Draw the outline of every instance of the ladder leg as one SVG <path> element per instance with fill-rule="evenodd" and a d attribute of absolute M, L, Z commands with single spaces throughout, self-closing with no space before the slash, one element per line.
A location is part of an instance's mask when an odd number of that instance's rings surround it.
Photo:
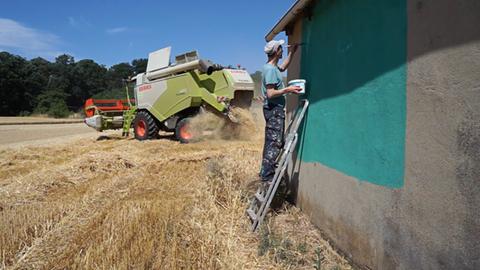
<path fill-rule="evenodd" d="M 250 218 L 252 223 L 251 227 L 253 231 L 257 230 L 263 221 L 266 215 L 280 183 L 285 173 L 287 167 L 291 159 L 292 154 L 295 149 L 297 143 L 298 137 L 297 131 L 303 119 L 309 104 L 308 100 L 302 100 L 303 104 L 295 113 L 293 118 L 288 125 L 285 140 L 285 144 L 277 158 L 277 167 L 273 179 L 267 188 L 261 186 L 254 195 L 247 210 L 247 213 Z"/>
<path fill-rule="evenodd" d="M 268 196 L 268 198 L 266 202 L 260 210 L 258 215 L 257 213 L 257 223 L 255 227 L 251 229 L 253 229 L 253 231 L 256 231 L 261 223 L 262 223 L 264 219 L 276 192 L 286 170 L 288 164 L 286 161 L 282 166 L 277 177 L 273 183 L 272 183 L 270 196 Z M 287 158 L 291 155 L 293 151 L 289 150 L 287 156 L 286 155 Z M 295 145 L 297 141 L 297 137 L 294 138 L 294 143 L 291 145 Z"/>

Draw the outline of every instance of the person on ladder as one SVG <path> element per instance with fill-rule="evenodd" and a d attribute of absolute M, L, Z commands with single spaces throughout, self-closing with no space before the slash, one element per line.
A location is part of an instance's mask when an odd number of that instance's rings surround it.
<path fill-rule="evenodd" d="M 264 117 L 266 122 L 265 129 L 265 135 L 261 169 L 260 174 L 261 181 L 264 183 L 270 182 L 274 176 L 276 167 L 275 164 L 277 157 L 281 151 L 284 141 L 285 115 L 285 99 L 284 95 L 288 93 L 293 93 L 297 94 L 302 88 L 295 86 L 285 87 L 281 73 L 287 69 L 293 56 L 297 50 L 298 45 L 294 45 L 290 46 L 287 58 L 279 66 L 278 62 L 282 58 L 283 52 L 282 45 L 286 42 L 283 40 L 273 40 L 265 44 L 264 51 L 267 55 L 268 59 L 267 63 L 263 66 L 262 73 L 262 80 L 261 89 L 264 100 L 263 109 Z"/>

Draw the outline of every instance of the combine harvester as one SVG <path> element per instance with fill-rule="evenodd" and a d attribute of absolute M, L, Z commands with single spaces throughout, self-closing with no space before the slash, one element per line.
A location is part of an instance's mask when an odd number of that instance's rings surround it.
<path fill-rule="evenodd" d="M 195 51 L 176 56 L 176 64 L 170 64 L 170 58 L 171 46 L 149 54 L 146 72 L 138 74 L 130 80 L 135 83 L 133 100 L 128 95 L 128 86 L 125 100 L 106 100 L 88 99 L 85 104 L 85 123 L 98 131 L 113 129 L 123 129 L 123 136 L 128 136 L 131 127 L 133 127 L 135 138 L 139 140 L 143 140 L 156 138 L 159 131 L 174 132 L 177 139 L 181 142 L 186 143 L 193 139 L 193 134 L 189 129 L 190 119 L 204 109 L 227 118 L 233 122 L 237 122 L 231 111 L 232 107 L 250 108 L 253 96 L 254 83 L 247 71 L 238 69 L 227 69 L 219 65 L 206 60 L 199 59 L 197 52 Z"/>

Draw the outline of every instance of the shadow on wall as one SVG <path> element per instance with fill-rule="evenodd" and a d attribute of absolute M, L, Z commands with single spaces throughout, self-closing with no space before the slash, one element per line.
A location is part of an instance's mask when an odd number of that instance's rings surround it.
<path fill-rule="evenodd" d="M 320 100 L 350 93 L 389 72 L 403 66 L 406 61 L 406 39 L 407 29 L 406 6 L 405 0 L 394 0 L 390 1 L 372 0 L 365 1 L 357 0 L 328 0 L 324 1 L 317 1 L 312 16 L 304 19 L 302 39 L 305 44 L 302 51 L 302 63 L 301 70 L 302 76 L 306 77 L 309 84 L 308 98 L 313 103 Z M 371 87 L 379 87 L 379 83 Z"/>
<path fill-rule="evenodd" d="M 310 146 L 300 151 L 302 162 L 318 162 L 361 180 L 392 188 L 399 188 L 403 187 L 405 150 L 406 112 L 407 63 L 425 54 L 475 41 L 480 39 L 480 1 L 474 0 L 453 1 L 447 0 L 393 0 L 389 1 L 375 0 L 327 0 L 317 1 L 310 18 L 304 18 L 302 38 L 305 45 L 302 50 L 301 76 L 307 80 L 309 90 L 306 96 L 311 103 L 301 142 Z"/>
<path fill-rule="evenodd" d="M 318 99 L 334 97 L 351 92 L 372 81 L 403 66 L 407 63 L 425 54 L 448 48 L 466 44 L 480 40 L 480 0 L 463 0 L 459 1 L 443 0 L 393 0 L 389 1 L 371 0 L 362 1 L 358 0 L 324 0 L 316 2 L 310 19 L 304 18 L 303 40 L 306 44 L 303 49 L 302 59 L 310 60 L 315 63 L 310 67 L 312 77 L 316 76 L 328 81 L 326 86 L 330 85 L 336 89 L 324 88 L 320 96 L 309 96 L 314 103 Z M 332 78 L 330 70 L 335 70 L 338 75 Z M 302 69 L 308 68 L 302 64 Z"/>
<path fill-rule="evenodd" d="M 480 1 L 476 0 L 463 0 L 459 1 L 443 0 L 408 0 L 407 10 L 410 15 L 408 18 L 408 60 L 409 62 L 425 54 L 439 50 L 466 44 L 480 40 Z"/>

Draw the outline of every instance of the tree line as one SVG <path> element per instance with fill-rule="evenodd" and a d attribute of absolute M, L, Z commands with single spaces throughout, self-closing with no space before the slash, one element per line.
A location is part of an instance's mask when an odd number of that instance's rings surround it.
<path fill-rule="evenodd" d="M 41 114 L 53 117 L 65 117 L 74 112 L 82 112 L 84 101 L 89 98 L 125 99 L 125 89 L 122 80 L 139 73 L 145 72 L 148 60 L 144 58 L 136 59 L 130 62 L 119 63 L 108 68 L 104 65 L 101 65 L 90 59 L 86 59 L 76 62 L 73 56 L 66 54 L 56 57 L 54 63 L 39 57 L 28 60 L 20 56 L 11 54 L 7 52 L 0 52 L 0 116 L 26 116 L 34 114 Z M 257 71 L 251 75 L 255 83 L 255 96 L 259 96 L 261 73 Z"/>
<path fill-rule="evenodd" d="M 147 59 L 136 59 L 128 63 L 119 63 L 108 68 L 89 59 L 75 61 L 73 56 L 65 54 L 56 57 L 55 61 L 51 62 L 39 57 L 29 60 L 22 57 L 5 52 L 0 52 L 0 116 L 24 116 L 34 114 L 46 114 L 53 117 L 67 117 L 70 113 L 81 111 L 84 101 L 90 97 L 99 98 L 125 98 L 125 92 L 122 79 L 146 71 Z"/>

